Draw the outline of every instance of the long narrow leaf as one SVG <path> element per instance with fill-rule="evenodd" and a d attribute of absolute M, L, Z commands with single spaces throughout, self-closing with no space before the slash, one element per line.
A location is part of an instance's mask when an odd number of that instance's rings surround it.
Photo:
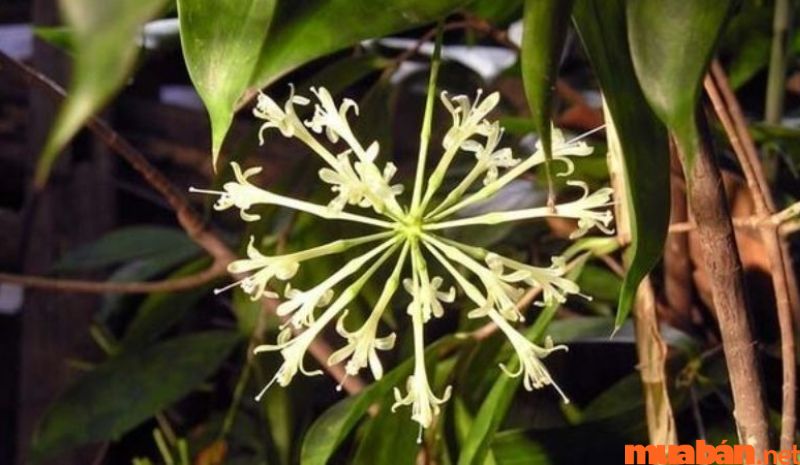
<path fill-rule="evenodd" d="M 623 155 L 631 238 L 629 267 L 621 289 L 615 327 L 619 328 L 630 313 L 638 285 L 661 258 L 669 221 L 669 158 L 666 131 L 648 104 L 636 78 L 629 50 L 626 29 L 625 0 L 578 0 L 573 11 L 574 20 L 601 87 L 619 137 Z"/>
<path fill-rule="evenodd" d="M 85 123 L 122 87 L 132 70 L 137 53 L 136 37 L 142 25 L 159 13 L 166 4 L 166 0 L 106 0 L 99 2 L 92 0 L 61 0 L 60 5 L 66 25 L 73 33 L 72 41 L 74 57 L 72 78 L 68 90 L 68 95 L 61 107 L 40 155 L 35 174 L 35 183 L 39 188 L 45 184 L 54 163 L 65 146 Z"/>

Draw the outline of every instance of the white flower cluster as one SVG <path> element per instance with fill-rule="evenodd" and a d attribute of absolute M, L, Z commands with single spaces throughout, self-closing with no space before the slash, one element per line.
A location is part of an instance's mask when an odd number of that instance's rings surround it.
<path fill-rule="evenodd" d="M 407 310 L 413 328 L 415 361 L 413 374 L 407 379 L 405 396 L 396 388 L 394 408 L 411 405 L 412 419 L 427 429 L 450 394 L 449 386 L 439 398 L 433 392 L 425 369 L 423 327 L 428 320 L 444 315 L 446 303 L 454 302 L 457 286 L 477 307 L 468 314 L 472 318 L 489 318 L 505 333 L 521 362 L 516 373 L 501 367 L 510 376 L 523 376 L 526 390 L 553 385 L 565 400 L 541 360 L 565 346 L 554 346 L 548 338 L 543 348 L 526 339 L 512 323 L 524 321 L 516 303 L 528 288 L 541 288 L 542 303 L 564 302 L 568 295 L 580 292 L 576 284 L 565 277 L 564 261 L 556 257 L 550 267 L 534 267 L 489 251 L 450 240 L 436 233 L 441 230 L 471 225 L 486 225 L 548 217 L 562 217 L 578 220 L 574 238 L 595 227 L 607 233 L 612 223 L 610 188 L 590 193 L 584 183 L 568 182 L 585 190 L 581 198 L 553 206 L 491 213 L 468 217 L 458 215 L 466 207 L 495 195 L 505 185 L 545 160 L 541 147 L 525 158 L 516 159 L 509 148 L 498 148 L 503 131 L 499 124 L 485 119 L 500 100 L 497 92 L 473 102 L 466 96 L 440 96 L 453 121 L 443 140 L 443 154 L 425 182 L 423 156 L 418 169 L 413 198 L 407 207 L 397 201 L 403 187 L 390 183 L 397 168 L 391 163 L 378 166 L 379 143 L 364 145 L 354 136 L 347 117 L 359 114 L 355 101 L 345 99 L 338 107 L 326 88 L 311 89 L 316 98 L 311 119 L 302 122 L 294 107 L 312 104 L 310 99 L 292 94 L 282 107 L 265 95 L 260 95 L 254 114 L 264 121 L 260 135 L 268 128 L 277 128 L 283 136 L 301 140 L 327 164 L 318 174 L 336 195 L 328 205 L 319 205 L 283 196 L 255 187 L 247 180 L 260 169 L 243 170 L 232 162 L 235 180 L 224 184 L 222 191 L 194 190 L 219 196 L 215 209 L 237 208 L 245 222 L 260 219 L 249 210 L 256 204 L 280 205 L 327 219 L 353 221 L 381 229 L 375 234 L 335 241 L 307 250 L 279 256 L 265 256 L 250 242 L 246 258 L 230 263 L 229 272 L 249 275 L 236 283 L 254 299 L 277 296 L 271 289 L 280 288 L 279 281 L 288 281 L 298 272 L 301 262 L 370 244 L 370 248 L 309 290 L 294 289 L 287 282 L 278 313 L 286 319 L 276 344 L 259 346 L 255 352 L 278 351 L 285 360 L 272 381 L 286 387 L 298 371 L 313 376 L 302 364 L 309 345 L 334 319 L 336 330 L 347 342 L 328 359 L 329 364 L 345 363 L 346 374 L 354 376 L 367 366 L 376 380 L 384 373 L 378 352 L 393 349 L 395 333 L 382 334 L 380 322 L 401 284 L 411 297 Z M 347 308 L 367 281 L 394 256 L 396 260 L 375 306 L 360 329 L 348 329 Z M 567 176 L 574 170 L 571 158 L 589 155 L 593 150 L 581 141 L 567 141 L 558 130 L 553 130 L 553 158 L 567 167 L 560 175 Z M 431 204 L 451 164 L 460 152 L 474 155 L 475 165 L 437 205 Z M 443 266 L 456 286 L 445 286 L 445 278 L 431 275 L 427 265 L 431 259 Z M 331 144 L 341 142 L 349 148 L 336 154 L 319 140 L 321 135 Z M 347 206 L 369 209 L 366 213 L 345 212 Z M 350 282 L 336 297 L 333 289 L 346 281 Z"/>

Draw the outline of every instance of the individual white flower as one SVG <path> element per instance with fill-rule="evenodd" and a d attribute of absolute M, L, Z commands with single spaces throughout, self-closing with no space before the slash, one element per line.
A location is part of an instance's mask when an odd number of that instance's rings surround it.
<path fill-rule="evenodd" d="M 565 303 L 567 294 L 579 294 L 580 290 L 576 283 L 564 277 L 566 270 L 565 262 L 558 257 L 553 257 L 551 266 L 547 268 L 531 266 L 494 253 L 488 253 L 485 260 L 490 269 L 505 282 L 512 283 L 523 282 L 531 287 L 541 288 L 543 297 L 541 305 L 549 304 L 554 300 L 559 303 Z M 504 267 L 514 270 L 504 275 Z"/>
<path fill-rule="evenodd" d="M 347 150 L 337 156 L 337 165 L 331 169 L 327 167 L 320 169 L 319 174 L 320 179 L 331 185 L 331 190 L 338 195 L 327 206 L 334 211 L 342 211 L 347 204 L 368 207 L 371 205 L 368 188 L 362 181 L 354 169 L 349 158 L 351 151 Z"/>
<path fill-rule="evenodd" d="M 453 303 L 456 293 L 455 288 L 451 286 L 446 292 L 439 290 L 443 283 L 443 279 L 437 276 L 429 280 L 416 280 L 409 278 L 403 280 L 403 285 L 406 291 L 415 299 L 422 310 L 423 320 L 426 323 L 432 315 L 437 318 L 442 317 L 444 310 L 442 303 Z"/>
<path fill-rule="evenodd" d="M 256 221 L 260 219 L 259 215 L 246 212 L 255 204 L 264 203 L 265 199 L 266 191 L 253 185 L 249 182 L 249 178 L 263 171 L 261 167 L 250 168 L 243 171 L 238 163 L 231 161 L 231 165 L 236 181 L 226 182 L 223 186 L 223 191 L 208 190 L 191 187 L 189 191 L 194 192 L 215 195 L 219 196 L 214 205 L 215 210 L 221 211 L 234 207 L 240 209 L 240 215 L 243 220 L 249 222 Z"/>
<path fill-rule="evenodd" d="M 524 317 L 517 306 L 517 302 L 524 294 L 524 290 L 510 285 L 497 277 L 486 275 L 480 277 L 481 281 L 486 287 L 487 292 L 485 298 L 485 302 L 477 308 L 472 310 L 468 314 L 468 318 L 477 318 L 487 316 L 490 311 L 496 311 L 509 321 L 525 321 Z"/>
<path fill-rule="evenodd" d="M 305 123 L 313 131 L 318 134 L 324 133 L 330 142 L 334 143 L 338 142 L 340 137 L 351 139 L 353 138 L 347 117 L 348 113 L 351 109 L 356 116 L 359 112 L 358 105 L 353 100 L 346 98 L 342 100 L 342 104 L 337 108 L 335 102 L 327 89 L 311 87 L 310 91 L 317 97 L 319 103 L 315 105 L 313 117 Z"/>
<path fill-rule="evenodd" d="M 553 159 L 561 162 L 566 165 L 566 170 L 556 173 L 557 176 L 564 177 L 571 175 L 574 171 L 575 166 L 570 157 L 580 157 L 590 155 L 593 151 L 593 147 L 588 146 L 583 140 L 571 141 L 566 139 L 562 131 L 556 128 L 551 128 L 551 146 Z M 536 144 L 536 153 L 544 154 L 544 148 L 540 139 Z"/>
<path fill-rule="evenodd" d="M 494 108 L 499 102 L 499 92 L 494 92 L 481 102 L 480 98 L 483 91 L 478 90 L 474 102 L 464 95 L 457 95 L 451 98 L 445 90 L 440 95 L 440 99 L 452 116 L 453 124 L 444 137 L 442 144 L 445 149 L 449 150 L 455 147 L 458 148 L 473 135 L 487 135 L 491 128 L 491 124 L 484 119 Z"/>
<path fill-rule="evenodd" d="M 285 324 L 290 324 L 297 328 L 305 326 L 310 326 L 314 321 L 314 309 L 325 306 L 329 304 L 334 295 L 334 289 L 317 286 L 307 291 L 292 288 L 290 283 L 287 283 L 284 293 L 285 301 L 278 305 L 276 312 L 278 316 L 282 316 L 293 315 Z"/>
<path fill-rule="evenodd" d="M 409 376 L 406 385 L 406 393 L 404 397 L 399 388 L 394 388 L 395 402 L 392 407 L 392 412 L 396 411 L 398 407 L 411 405 L 412 409 L 412 413 L 411 418 L 419 424 L 421 428 L 429 428 L 435 416 L 439 414 L 440 410 L 440 405 L 448 401 L 451 395 L 451 386 L 448 386 L 441 397 L 437 397 L 432 391 L 428 382 L 427 377 L 424 373 L 424 364 L 421 370 L 416 370 L 414 375 Z"/>
<path fill-rule="evenodd" d="M 523 384 L 526 390 L 530 391 L 552 385 L 563 399 L 564 403 L 569 403 L 569 399 L 562 390 L 553 380 L 542 360 L 555 351 L 561 350 L 568 351 L 568 347 L 564 345 L 554 345 L 550 336 L 546 337 L 544 347 L 540 347 L 527 339 L 503 319 L 498 316 L 490 315 L 492 319 L 505 334 L 519 358 L 520 365 L 516 372 L 510 371 L 504 364 L 500 364 L 501 369 L 511 378 L 523 375 Z"/>
<path fill-rule="evenodd" d="M 503 135 L 503 131 L 498 122 L 491 124 L 485 143 L 481 144 L 473 140 L 466 141 L 462 146 L 463 150 L 475 153 L 477 163 L 475 170 L 479 173 L 486 172 L 483 182 L 483 184 L 487 185 L 497 180 L 500 168 L 510 168 L 519 164 L 520 160 L 514 158 L 510 148 L 504 148 L 496 150 L 499 143 Z"/>
<path fill-rule="evenodd" d="M 253 111 L 254 115 L 259 118 L 267 121 L 262 124 L 259 133 L 259 140 L 263 145 L 263 132 L 267 129 L 272 128 L 276 128 L 286 137 L 291 137 L 295 136 L 298 130 L 305 131 L 304 126 L 295 112 L 294 105 L 306 105 L 310 102 L 307 98 L 300 96 L 294 95 L 294 87 L 290 84 L 290 95 L 282 108 L 273 100 L 263 93 L 259 93 L 256 106 Z"/>
<path fill-rule="evenodd" d="M 278 351 L 284 360 L 280 367 L 272 379 L 257 395 L 255 398 L 258 402 L 268 390 L 275 381 L 281 386 L 287 386 L 292 380 L 298 371 L 307 376 L 316 376 L 322 374 L 322 370 L 307 370 L 304 365 L 304 358 L 308 348 L 323 326 L 322 324 L 308 329 L 298 336 L 291 338 L 291 331 L 287 328 L 281 332 L 275 345 L 264 344 L 259 346 L 254 349 L 254 353 L 258 353 Z"/>
<path fill-rule="evenodd" d="M 347 344 L 332 354 L 328 360 L 328 365 L 336 365 L 349 358 L 345 366 L 346 375 L 355 376 L 362 368 L 369 367 L 376 381 L 383 376 L 383 367 L 377 354 L 378 350 L 387 351 L 393 349 L 397 334 L 391 333 L 383 337 L 377 337 L 378 319 L 371 316 L 358 330 L 350 332 L 345 327 L 345 319 L 348 313 L 346 309 L 340 317 L 336 326 L 336 332 L 347 340 Z"/>
<path fill-rule="evenodd" d="M 239 281 L 216 291 L 218 293 L 237 285 L 254 300 L 264 297 L 276 298 L 279 296 L 275 293 L 266 289 L 272 277 L 284 281 L 290 279 L 296 274 L 299 268 L 299 262 L 295 255 L 289 255 L 270 257 L 260 253 L 254 244 L 254 237 L 251 236 L 247 251 L 248 258 L 234 261 L 229 264 L 227 268 L 230 273 L 237 274 L 247 273 L 254 270 L 258 271 Z"/>
<path fill-rule="evenodd" d="M 391 162 L 386 163 L 383 170 L 379 171 L 374 163 L 370 162 L 362 162 L 360 161 L 355 163 L 355 167 L 362 181 L 367 187 L 377 198 L 385 201 L 390 199 L 394 200 L 395 197 L 404 191 L 402 184 L 396 184 L 392 185 L 391 181 L 397 171 L 397 167 Z M 378 147 L 376 142 L 369 147 L 368 154 L 373 147 L 376 152 Z M 379 211 L 384 207 L 379 204 L 375 211 Z"/>
<path fill-rule="evenodd" d="M 425 367 L 424 346 L 422 340 L 423 326 L 422 309 L 417 305 L 409 308 L 414 334 L 414 372 L 407 380 L 405 397 L 398 388 L 394 388 L 395 402 L 392 407 L 393 413 L 398 407 L 411 405 L 412 411 L 411 419 L 420 424 L 420 432 L 417 442 L 421 442 L 422 430 L 430 427 L 435 416 L 439 414 L 440 406 L 448 400 L 451 394 L 451 386 L 446 387 L 441 399 L 434 394 L 429 384 Z M 414 301 L 419 301 L 416 297 Z"/>
<path fill-rule="evenodd" d="M 578 200 L 555 206 L 555 213 L 578 219 L 578 226 L 576 230 L 569 235 L 570 239 L 575 239 L 583 236 L 592 228 L 596 228 L 607 234 L 613 234 L 614 231 L 610 224 L 613 222 L 613 215 L 610 209 L 605 208 L 613 205 L 613 190 L 610 188 L 602 188 L 590 194 L 587 184 L 581 181 L 567 181 L 568 185 L 580 187 L 583 191 L 582 197 Z"/>

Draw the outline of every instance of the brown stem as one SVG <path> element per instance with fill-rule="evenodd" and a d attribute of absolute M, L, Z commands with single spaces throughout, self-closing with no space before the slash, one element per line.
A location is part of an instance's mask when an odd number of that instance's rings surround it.
<path fill-rule="evenodd" d="M 238 257 L 214 230 L 207 227 L 202 219 L 195 211 L 184 195 L 134 147 L 98 116 L 93 116 L 87 123 L 88 128 L 113 151 L 125 160 L 157 191 L 161 194 L 176 213 L 177 220 L 188 236 L 218 262 L 226 265 Z M 0 68 L 7 68 L 29 85 L 37 87 L 53 97 L 64 99 L 67 94 L 62 87 L 41 73 L 27 65 L 12 58 L 0 51 Z M 340 371 L 326 364 L 332 350 L 325 344 L 320 346 L 322 340 L 316 339 L 309 350 L 320 365 L 338 382 L 346 381 Z M 277 299 L 264 299 L 264 308 L 274 312 L 278 304 Z M 353 393 L 361 387 L 350 380 Z"/>
<path fill-rule="evenodd" d="M 20 285 L 27 288 L 37 288 L 60 292 L 77 293 L 112 293 L 129 294 L 163 292 L 174 292 L 198 287 L 226 274 L 226 266 L 220 262 L 216 262 L 209 268 L 199 273 L 184 277 L 148 282 L 136 282 L 92 281 L 54 278 L 6 273 L 0 273 L 0 282 Z"/>
<path fill-rule="evenodd" d="M 741 263 L 736 246 L 732 224 L 720 173 L 710 146 L 710 139 L 703 114 L 699 111 L 697 116 L 700 128 L 695 147 L 679 147 L 679 152 L 687 178 L 687 190 L 689 206 L 697 225 L 697 229 L 703 261 L 711 278 L 712 298 L 720 328 L 735 407 L 734 414 L 741 443 L 753 445 L 758 454 L 769 448 L 769 429 L 761 375 L 746 304 Z M 694 160 L 692 164 L 687 163 L 687 154 L 683 151 L 694 149 Z"/>
<path fill-rule="evenodd" d="M 790 449 L 794 443 L 796 420 L 796 358 L 794 336 L 793 309 L 791 294 L 790 278 L 793 278 L 793 271 L 778 228 L 772 221 L 760 221 L 759 231 L 769 258 L 780 331 L 783 376 L 782 415 L 780 445 L 781 449 Z M 705 87 L 720 121 L 724 128 L 740 163 L 753 199 L 757 216 L 764 219 L 772 217 L 775 212 L 775 204 L 762 169 L 755 144 L 750 136 L 747 125 L 736 98 L 728 83 L 727 78 L 719 62 L 715 60 L 711 67 L 711 75 L 706 77 Z"/>
<path fill-rule="evenodd" d="M 655 295 L 649 277 L 641 282 L 636 296 L 634 324 L 636 345 L 639 363 L 638 367 L 644 391 L 647 423 L 650 443 L 668 445 L 677 444 L 677 432 L 673 413 L 668 392 L 665 371 L 667 348 L 660 334 L 657 316 Z"/>
<path fill-rule="evenodd" d="M 685 330 L 691 329 L 692 325 L 693 286 L 691 261 L 689 257 L 689 244 L 687 235 L 668 234 L 665 244 L 664 257 L 664 294 L 669 312 L 665 317 L 672 325 Z M 687 221 L 688 217 L 685 182 L 674 142 L 670 140 L 670 167 L 671 171 L 670 182 L 670 200 L 671 204 L 670 213 L 670 233 L 673 226 Z"/>

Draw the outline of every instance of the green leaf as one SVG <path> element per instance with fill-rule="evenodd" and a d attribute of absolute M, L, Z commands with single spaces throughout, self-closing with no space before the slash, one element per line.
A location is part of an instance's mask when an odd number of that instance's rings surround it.
<path fill-rule="evenodd" d="M 226 134 L 232 122 L 237 102 L 248 88 L 262 49 L 281 49 L 281 45 L 277 43 L 265 48 L 265 43 L 277 0 L 217 0 L 211 5 L 205 0 L 177 0 L 183 53 L 191 79 L 209 114 L 212 131 L 212 156 L 215 165 Z"/>
<path fill-rule="evenodd" d="M 213 331 L 180 337 L 145 349 L 108 360 L 81 378 L 67 390 L 45 414 L 34 435 L 31 452 L 32 461 L 38 461 L 82 444 L 117 438 L 186 395 L 217 370 L 239 339 L 237 334 L 225 331 Z"/>
<path fill-rule="evenodd" d="M 200 300 L 209 294 L 213 285 L 209 283 L 192 289 L 178 292 L 160 292 L 151 294 L 142 302 L 134 318 L 121 341 L 122 350 L 139 350 L 170 329 L 195 307 Z M 211 265 L 211 258 L 202 258 L 186 265 L 171 275 L 170 278 L 178 278 L 194 275 L 207 268 Z"/>
<path fill-rule="evenodd" d="M 458 460 L 458 465 L 483 465 L 489 452 L 496 433 L 499 429 L 510 407 L 516 392 L 522 380 L 522 376 L 512 378 L 501 372 L 498 378 L 481 405 L 464 442 Z M 526 330 L 525 335 L 528 339 L 535 341 L 542 340 L 548 327 L 560 305 L 555 301 L 543 309 L 532 326 Z M 590 254 L 584 254 L 567 274 L 568 279 L 574 280 L 580 275 Z M 507 365 L 509 371 L 514 372 L 519 368 L 519 359 L 515 354 Z"/>
<path fill-rule="evenodd" d="M 521 70 L 525 92 L 536 129 L 542 143 L 548 163 L 552 156 L 551 127 L 553 99 L 560 61 L 574 0 L 526 0 L 524 4 L 523 28 L 523 37 L 521 47 Z"/>
<path fill-rule="evenodd" d="M 550 455 L 547 449 L 544 445 L 534 441 L 522 434 L 513 434 L 513 432 L 502 432 L 497 435 L 492 448 L 499 465 L 556 465 L 557 463 Z"/>
<path fill-rule="evenodd" d="M 106 281 L 114 282 L 145 281 L 166 273 L 184 263 L 191 257 L 178 253 L 164 253 L 159 255 L 145 258 L 126 263 L 112 273 Z M 135 297 L 128 294 L 105 294 L 101 305 L 97 313 L 97 318 L 107 325 L 118 316 L 121 311 L 127 308 L 126 303 L 139 300 Z"/>
<path fill-rule="evenodd" d="M 142 24 L 157 15 L 165 4 L 167 0 L 107 0 L 100 2 L 93 0 L 59 0 L 66 27 L 72 30 L 74 56 L 72 77 L 67 92 L 67 97 L 61 107 L 42 150 L 35 173 L 35 185 L 40 188 L 45 184 L 54 163 L 61 151 L 88 119 L 101 108 L 112 95 L 116 93 L 126 81 L 133 67 L 137 53 L 136 38 Z"/>
<path fill-rule="evenodd" d="M 371 405 L 381 402 L 391 391 L 396 386 L 400 385 L 404 379 L 410 375 L 413 367 L 413 359 L 408 359 L 357 395 L 345 398 L 323 413 L 310 427 L 304 439 L 301 451 L 300 465 L 325 465 L 338 447 L 367 412 Z M 428 346 L 426 350 L 426 356 L 434 356 L 444 346 L 461 343 L 451 337 L 445 337 Z M 409 418 L 398 411 L 398 415 L 403 416 L 410 423 Z"/>
<path fill-rule="evenodd" d="M 392 412 L 393 397 L 387 395 L 376 416 L 369 420 L 354 458 L 350 464 L 355 465 L 414 465 L 420 448 L 416 440 L 419 429 L 419 425 L 415 422 L 411 421 L 408 416 L 400 412 Z"/>
<path fill-rule="evenodd" d="M 724 25 L 731 12 L 733 2 L 729 0 L 638 0 L 633 2 L 627 2 L 627 22 L 631 55 L 636 74 L 649 104 L 674 135 L 687 163 L 686 171 L 687 179 L 691 180 L 691 173 L 698 140 L 696 114 L 697 105 L 702 89 L 702 82 Z"/>
<path fill-rule="evenodd" d="M 89 270 L 139 259 L 159 258 L 159 262 L 180 262 L 198 254 L 200 250 L 197 245 L 188 238 L 185 232 L 177 229 L 152 226 L 134 226 L 117 230 L 108 234 L 93 242 L 65 254 L 53 268 L 57 271 L 68 271 Z"/>
<path fill-rule="evenodd" d="M 587 265 L 584 270 L 577 283 L 580 287 L 582 293 L 592 296 L 593 301 L 595 300 L 612 302 L 618 300 L 621 286 L 621 280 L 619 276 L 607 268 L 593 265 Z"/>
<path fill-rule="evenodd" d="M 620 143 L 624 164 L 624 177 L 627 190 L 626 201 L 631 234 L 630 261 L 620 294 L 615 327 L 620 327 L 629 314 L 640 282 L 658 262 L 662 254 L 669 221 L 669 155 L 666 131 L 649 106 L 636 78 L 626 36 L 625 0 L 577 0 L 573 12 L 574 20 L 603 92 Z M 678 26 L 676 34 L 682 30 Z"/>
<path fill-rule="evenodd" d="M 373 384 L 356 396 L 351 396 L 339 402 L 329 409 L 312 424 L 303 442 L 300 465 L 325 465 L 337 448 L 367 411 L 371 405 L 379 401 L 383 397 L 388 396 L 394 386 L 399 384 L 411 372 L 412 361 L 407 361 L 398 368 L 383 377 L 380 381 Z"/>
<path fill-rule="evenodd" d="M 491 443 L 509 408 L 521 381 L 521 377 L 512 378 L 501 373 L 482 404 L 475 418 L 459 455 L 458 465 L 483 465 L 489 452 Z M 516 370 L 518 366 L 518 359 L 509 364 L 509 370 Z"/>
<path fill-rule="evenodd" d="M 325 87 L 334 96 L 338 95 L 352 85 L 373 73 L 383 70 L 392 64 L 391 60 L 374 53 L 364 53 L 346 56 L 323 68 L 297 86 L 298 94 L 307 95 L 312 87 Z"/>
<path fill-rule="evenodd" d="M 469 2 L 469 0 L 318 0 L 301 2 L 279 2 L 274 23 L 269 35 L 270 46 L 263 49 L 252 84 L 256 87 L 263 87 L 295 68 L 314 59 L 357 43 L 363 40 L 392 34 L 437 20 Z"/>
<path fill-rule="evenodd" d="M 237 326 L 241 334 L 245 337 L 249 337 L 253 334 L 257 327 L 261 312 L 265 311 L 262 302 L 259 300 L 254 301 L 249 294 L 247 294 L 239 288 L 232 290 L 232 309 L 236 317 L 237 322 Z"/>
<path fill-rule="evenodd" d="M 475 15 L 490 22 L 495 25 L 505 24 L 518 18 L 519 11 L 522 7 L 522 0 L 477 0 L 470 3 L 468 7 L 470 12 Z"/>
<path fill-rule="evenodd" d="M 33 34 L 38 38 L 46 42 L 71 54 L 74 50 L 74 34 L 70 28 L 61 26 L 45 26 L 41 27 L 33 27 Z"/>

